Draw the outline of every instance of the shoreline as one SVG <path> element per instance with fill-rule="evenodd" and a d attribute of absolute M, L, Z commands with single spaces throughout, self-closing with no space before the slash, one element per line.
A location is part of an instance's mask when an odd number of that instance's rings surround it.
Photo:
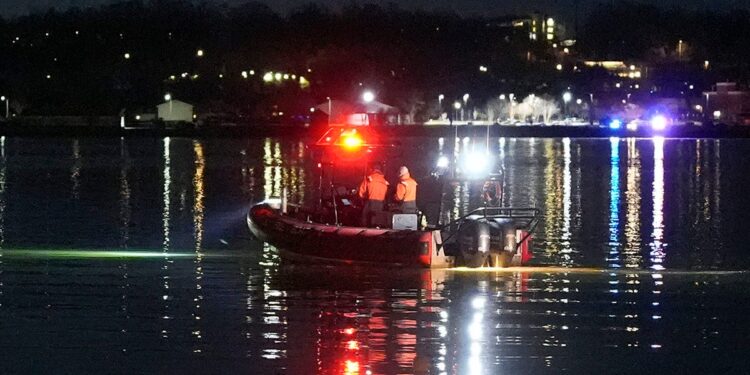
<path fill-rule="evenodd" d="M 730 138 L 741 139 L 750 138 L 750 126 L 703 127 L 697 126 L 677 126 L 661 131 L 654 131 L 649 128 L 635 130 L 619 129 L 615 130 L 602 127 L 588 126 L 544 126 L 462 125 L 458 126 L 438 125 L 398 125 L 376 127 L 385 135 L 400 137 L 438 137 L 465 136 L 484 137 L 488 134 L 492 137 L 537 138 L 600 138 L 619 137 L 650 138 L 659 136 L 667 138 Z M 272 124 L 229 127 L 199 128 L 130 128 L 91 126 L 72 126 L 68 125 L 44 126 L 0 123 L 0 136 L 37 137 L 168 137 L 210 138 L 248 138 L 290 136 L 306 136 L 322 134 L 325 128 Z"/>

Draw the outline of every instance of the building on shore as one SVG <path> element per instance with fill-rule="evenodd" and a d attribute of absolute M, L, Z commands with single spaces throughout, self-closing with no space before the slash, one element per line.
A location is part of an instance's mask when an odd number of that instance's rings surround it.
<path fill-rule="evenodd" d="M 733 123 L 746 125 L 750 125 L 750 91 L 738 88 L 738 85 L 734 82 L 720 82 L 715 85 L 712 91 L 703 92 L 705 103 L 703 110 L 704 114 L 715 121 Z"/>
<path fill-rule="evenodd" d="M 157 118 L 165 122 L 193 122 L 194 116 L 193 105 L 177 100 L 172 99 L 161 104 L 157 105 Z"/>

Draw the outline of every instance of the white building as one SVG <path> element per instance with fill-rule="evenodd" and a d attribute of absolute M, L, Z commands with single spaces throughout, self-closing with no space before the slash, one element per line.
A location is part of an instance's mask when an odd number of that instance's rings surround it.
<path fill-rule="evenodd" d="M 193 106 L 187 103 L 177 100 L 170 100 L 157 106 L 157 117 L 166 122 L 193 122 Z"/>

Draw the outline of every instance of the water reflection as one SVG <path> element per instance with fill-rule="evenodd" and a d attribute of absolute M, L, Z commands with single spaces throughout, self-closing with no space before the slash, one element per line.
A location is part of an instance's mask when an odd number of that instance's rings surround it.
<path fill-rule="evenodd" d="M 660 137 L 653 138 L 654 152 L 654 175 L 652 187 L 652 197 L 653 201 L 652 222 L 653 230 L 651 235 L 652 241 L 650 245 L 651 249 L 650 256 L 651 268 L 657 270 L 664 270 L 665 249 L 666 245 L 663 241 L 664 239 L 664 144 L 664 139 Z"/>
<path fill-rule="evenodd" d="M 204 297 L 202 292 L 203 286 L 203 247 L 204 225 L 204 170 L 206 164 L 202 142 L 197 141 L 193 141 L 194 160 L 195 170 L 193 181 L 194 195 L 193 216 L 195 251 L 196 256 L 194 261 L 195 267 L 195 295 L 193 299 L 194 307 L 193 317 L 195 322 L 195 326 L 191 332 L 196 341 L 193 348 L 194 352 L 199 353 L 203 351 L 202 341 L 203 335 L 201 328 L 201 322 L 202 316 L 201 309 Z"/>
<path fill-rule="evenodd" d="M 572 183 L 571 172 L 571 146 L 570 138 L 563 138 L 563 155 L 564 159 L 563 176 L 563 180 L 562 184 L 563 190 L 563 220 L 561 232 L 561 248 L 560 252 L 562 255 L 561 261 L 563 265 L 568 266 L 574 264 L 571 255 L 574 251 L 571 245 L 571 207 L 572 203 L 571 198 Z"/>
<path fill-rule="evenodd" d="M 3 305 L 4 301 L 2 297 L 4 296 L 4 260 L 3 258 L 5 238 L 5 226 L 6 204 L 7 163 L 6 162 L 6 136 L 0 136 L 0 309 Z"/>
<path fill-rule="evenodd" d="M 625 237 L 625 244 L 623 252 L 624 256 L 624 264 L 626 268 L 640 268 L 642 263 L 641 249 L 642 245 L 641 236 L 641 167 L 640 153 L 635 138 L 627 138 L 627 177 L 625 197 L 626 203 L 626 221 L 624 233 Z"/>
<path fill-rule="evenodd" d="M 72 143 L 72 159 L 73 161 L 70 173 L 71 187 L 71 198 L 75 200 L 79 199 L 80 182 L 82 163 L 82 159 L 80 147 L 80 142 L 78 139 L 74 139 Z"/>
<path fill-rule="evenodd" d="M 130 235 L 130 229 L 132 212 L 131 199 L 131 190 L 130 183 L 128 178 L 131 166 L 131 161 L 124 138 L 120 138 L 120 165 L 119 184 L 120 228 L 120 248 L 127 248 Z"/>
<path fill-rule="evenodd" d="M 616 137 L 610 138 L 610 173 L 609 226 L 609 254 L 606 260 L 609 268 L 617 268 L 621 267 L 620 260 L 620 245 L 618 236 L 619 224 L 620 220 L 619 216 L 620 204 L 620 169 L 619 165 L 620 161 L 619 153 L 620 139 Z"/>

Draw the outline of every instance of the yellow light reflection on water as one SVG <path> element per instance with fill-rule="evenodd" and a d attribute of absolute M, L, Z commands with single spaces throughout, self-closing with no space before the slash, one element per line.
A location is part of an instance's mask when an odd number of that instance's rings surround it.
<path fill-rule="evenodd" d="M 509 267 L 505 268 L 493 267 L 472 268 L 464 267 L 457 267 L 445 269 L 450 272 L 463 273 L 547 273 L 553 274 L 558 273 L 583 274 L 619 274 L 623 275 L 636 274 L 645 274 L 650 275 L 654 274 L 667 275 L 729 275 L 750 273 L 750 271 L 741 270 L 711 271 L 673 270 L 657 271 L 649 269 L 637 270 L 630 269 L 626 270 L 599 268 L 583 268 L 573 267 L 573 268 L 553 266 L 524 266 L 522 267 Z"/>

